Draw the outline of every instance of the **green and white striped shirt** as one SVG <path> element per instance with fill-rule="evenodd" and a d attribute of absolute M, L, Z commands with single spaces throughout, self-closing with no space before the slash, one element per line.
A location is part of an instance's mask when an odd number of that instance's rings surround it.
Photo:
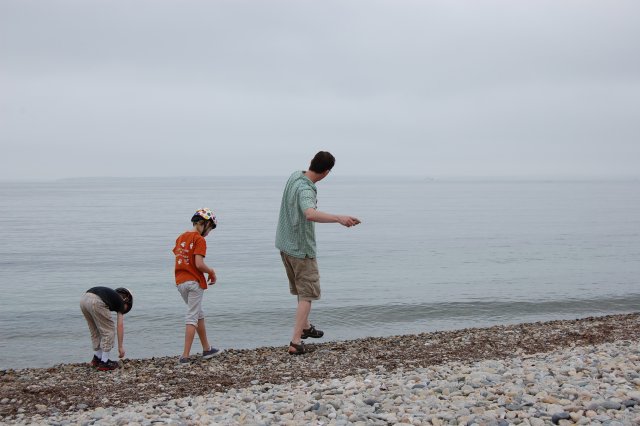
<path fill-rule="evenodd" d="M 314 183 L 300 170 L 292 174 L 288 180 L 283 193 L 276 236 L 275 246 L 281 251 L 291 256 L 299 258 L 316 258 L 315 224 L 305 218 L 304 211 L 310 208 L 317 208 L 317 189 Z"/>

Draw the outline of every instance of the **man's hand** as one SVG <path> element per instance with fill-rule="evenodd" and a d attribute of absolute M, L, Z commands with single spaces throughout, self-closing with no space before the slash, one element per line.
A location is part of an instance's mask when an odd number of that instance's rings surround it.
<path fill-rule="evenodd" d="M 346 227 L 351 227 L 360 224 L 361 222 L 360 220 L 354 217 L 348 216 L 338 216 L 338 222 L 342 225 Z"/>
<path fill-rule="evenodd" d="M 125 356 L 125 351 L 123 347 L 121 347 L 118 349 L 119 353 L 119 358 L 124 358 Z"/>

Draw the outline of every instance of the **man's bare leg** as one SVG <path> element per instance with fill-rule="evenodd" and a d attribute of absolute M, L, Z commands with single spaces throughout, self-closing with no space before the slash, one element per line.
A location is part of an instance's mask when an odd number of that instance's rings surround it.
<path fill-rule="evenodd" d="M 298 300 L 298 303 L 296 311 L 296 319 L 292 337 L 291 342 L 297 344 L 301 344 L 301 336 L 304 328 L 309 328 L 309 320 L 308 320 L 311 308 L 311 301 L 305 300 Z M 296 349 L 290 346 L 290 350 L 294 350 Z"/>

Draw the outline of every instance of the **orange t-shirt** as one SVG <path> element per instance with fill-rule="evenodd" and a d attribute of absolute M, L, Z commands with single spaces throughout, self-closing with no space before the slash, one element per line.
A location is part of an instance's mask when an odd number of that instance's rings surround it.
<path fill-rule="evenodd" d="M 195 231 L 189 231 L 180 235 L 176 240 L 176 244 L 172 252 L 176 255 L 175 272 L 176 285 L 189 281 L 195 281 L 199 282 L 199 286 L 204 289 L 208 289 L 204 274 L 195 267 L 195 256 L 198 255 L 206 256 L 206 251 L 207 247 L 205 238 Z"/>

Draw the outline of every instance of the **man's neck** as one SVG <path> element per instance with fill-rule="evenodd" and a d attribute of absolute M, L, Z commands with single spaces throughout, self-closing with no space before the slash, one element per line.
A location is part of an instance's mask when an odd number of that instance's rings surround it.
<path fill-rule="evenodd" d="M 321 180 L 324 176 L 324 174 L 320 174 L 310 170 L 308 170 L 304 172 L 305 176 L 311 180 L 314 184 Z"/>

